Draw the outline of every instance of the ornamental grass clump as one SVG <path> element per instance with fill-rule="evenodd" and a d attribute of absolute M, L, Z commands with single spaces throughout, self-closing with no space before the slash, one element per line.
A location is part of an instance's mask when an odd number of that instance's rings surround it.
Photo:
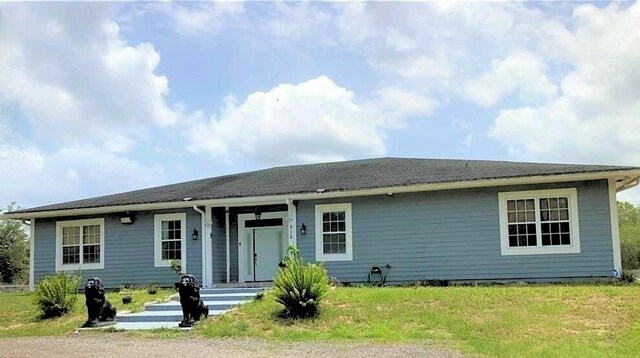
<path fill-rule="evenodd" d="M 58 273 L 44 277 L 36 287 L 34 296 L 35 302 L 40 309 L 42 318 L 59 317 L 67 313 L 74 308 L 77 300 L 77 293 L 81 279 L 80 275 L 68 275 L 62 271 Z"/>
<path fill-rule="evenodd" d="M 290 248 L 287 256 L 284 261 L 284 267 L 279 269 L 278 273 L 274 279 L 274 290 L 277 302 L 284 306 L 283 316 L 295 318 L 304 318 L 315 317 L 319 312 L 319 303 L 327 294 L 329 290 L 329 282 L 327 273 L 323 266 L 312 264 L 305 264 L 295 248 Z"/>

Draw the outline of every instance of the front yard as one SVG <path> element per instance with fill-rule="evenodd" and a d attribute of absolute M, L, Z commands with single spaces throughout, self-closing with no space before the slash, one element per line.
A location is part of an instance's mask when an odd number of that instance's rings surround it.
<path fill-rule="evenodd" d="M 62 335 L 72 333 L 78 327 L 82 325 L 87 318 L 86 311 L 84 294 L 78 294 L 78 299 L 74 308 L 70 313 L 60 318 L 48 319 L 40 319 L 38 309 L 33 300 L 33 294 L 29 292 L 7 292 L 0 294 L 0 337 L 34 336 L 53 335 Z M 175 291 L 171 290 L 158 290 L 157 294 L 151 296 L 143 289 L 126 293 L 132 295 L 132 304 L 123 305 L 121 299 L 122 295 L 118 293 L 109 293 L 105 296 L 117 309 L 119 314 L 125 311 L 137 312 L 142 310 L 145 302 L 167 299 Z"/>
<path fill-rule="evenodd" d="M 511 356 L 636 356 L 640 349 L 640 285 L 525 285 L 478 287 L 394 287 L 376 288 L 354 287 L 332 289 L 323 304 L 320 317 L 305 322 L 278 318 L 279 308 L 269 293 L 260 301 L 251 302 L 223 316 L 209 319 L 189 333 L 161 331 L 138 334 L 145 337 L 160 338 L 204 337 L 209 338 L 236 337 L 285 342 L 338 342 L 387 344 L 392 343 L 425 343 L 448 347 L 475 355 L 506 357 Z M 53 335 L 69 334 L 85 320 L 84 298 L 80 296 L 74 312 L 60 319 L 39 321 L 29 293 L 1 293 L 0 298 L 0 336 Z M 108 298 L 120 309 L 124 309 L 117 294 L 109 294 Z M 133 300 L 139 303 L 151 299 L 145 292 L 140 292 L 140 297 Z M 164 290 L 152 299 L 165 297 L 172 292 Z"/>
<path fill-rule="evenodd" d="M 636 285 L 527 285 L 521 286 L 464 287 L 428 288 L 338 288 L 331 291 L 319 318 L 308 321 L 295 321 L 277 318 L 278 306 L 268 294 L 262 301 L 249 304 L 232 313 L 208 321 L 196 329 L 195 333 L 209 337 L 244 336 L 286 341 L 342 340 L 380 342 L 410 342 L 425 341 L 454 348 L 467 353 L 491 356 L 561 356 L 565 357 L 604 356 L 636 356 L 640 350 L 640 286 Z"/>

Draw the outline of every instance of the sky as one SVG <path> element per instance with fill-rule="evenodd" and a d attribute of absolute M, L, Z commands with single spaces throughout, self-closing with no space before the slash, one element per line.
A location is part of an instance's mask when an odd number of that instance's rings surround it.
<path fill-rule="evenodd" d="M 640 3 L 630 2 L 472 2 L 387 3 L 383 2 L 234 2 L 0 3 L 0 207 L 15 201 L 20 207 L 30 207 L 276 166 L 390 156 L 425 158 L 475 159 L 640 166 Z M 640 188 L 619 193 L 617 198 L 640 204 Z"/>

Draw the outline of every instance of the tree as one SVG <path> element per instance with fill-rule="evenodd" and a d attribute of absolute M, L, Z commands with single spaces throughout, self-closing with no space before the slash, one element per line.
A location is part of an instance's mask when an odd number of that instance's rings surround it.
<path fill-rule="evenodd" d="M 620 239 L 622 262 L 623 269 L 636 269 L 640 268 L 640 207 L 634 205 L 626 202 L 618 202 L 618 217 L 620 233 Z"/>
<path fill-rule="evenodd" d="M 28 274 L 29 260 L 29 238 L 26 229 L 26 225 L 17 220 L 12 220 L 0 219 L 0 282 L 9 284 L 19 282 L 24 282 Z M 0 212 L 17 210 L 15 203 L 11 203 L 5 210 L 0 206 Z"/>

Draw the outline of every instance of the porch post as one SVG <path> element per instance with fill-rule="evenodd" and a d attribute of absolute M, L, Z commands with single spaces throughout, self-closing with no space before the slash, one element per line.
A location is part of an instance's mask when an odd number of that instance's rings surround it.
<path fill-rule="evenodd" d="M 288 209 L 288 246 L 292 246 L 297 248 L 297 220 L 296 218 L 297 214 L 296 207 L 292 199 L 287 199 L 286 202 Z"/>
<path fill-rule="evenodd" d="M 29 275 L 29 290 L 34 292 L 35 288 L 35 260 L 34 262 L 35 256 L 35 227 L 36 223 L 35 218 L 30 218 L 30 250 L 29 254 L 30 258 Z"/>
<path fill-rule="evenodd" d="M 202 239 L 204 242 L 204 265 L 205 271 L 203 280 L 206 287 L 211 287 L 213 283 L 212 252 L 212 207 L 207 205 L 205 208 L 205 228 Z"/>
<path fill-rule="evenodd" d="M 230 226 L 229 213 L 229 206 L 225 207 L 225 219 L 226 241 L 226 282 L 229 283 L 230 281 L 230 231 L 229 224 Z"/>

